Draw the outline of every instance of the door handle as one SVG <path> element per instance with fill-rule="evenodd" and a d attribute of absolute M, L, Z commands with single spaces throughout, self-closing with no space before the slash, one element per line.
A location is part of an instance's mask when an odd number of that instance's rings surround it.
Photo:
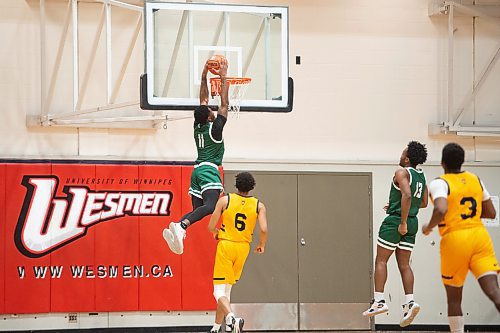
<path fill-rule="evenodd" d="M 301 238 L 300 243 L 303 247 L 304 246 L 306 245 L 306 242 L 304 238 Z"/>

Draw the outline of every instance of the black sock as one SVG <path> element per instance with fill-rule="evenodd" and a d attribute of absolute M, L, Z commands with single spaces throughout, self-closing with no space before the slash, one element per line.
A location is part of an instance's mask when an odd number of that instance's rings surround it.
<path fill-rule="evenodd" d="M 181 221 L 180 224 L 183 229 L 186 230 L 188 226 L 188 224 L 187 224 L 183 221 Z"/>

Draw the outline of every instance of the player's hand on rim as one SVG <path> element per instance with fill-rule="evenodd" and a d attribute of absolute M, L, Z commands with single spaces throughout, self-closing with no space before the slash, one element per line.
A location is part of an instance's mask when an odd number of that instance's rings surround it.
<path fill-rule="evenodd" d="M 222 78 L 227 76 L 228 62 L 226 58 L 222 58 L 220 62 L 220 67 L 218 71 L 219 76 Z"/>

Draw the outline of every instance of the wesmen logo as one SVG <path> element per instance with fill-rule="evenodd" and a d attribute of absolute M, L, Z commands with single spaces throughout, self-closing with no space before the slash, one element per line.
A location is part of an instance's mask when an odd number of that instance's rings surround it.
<path fill-rule="evenodd" d="M 62 191 L 66 196 L 56 197 L 59 180 L 56 176 L 23 176 L 22 184 L 27 190 L 14 235 L 15 243 L 20 252 L 29 257 L 34 258 L 41 257 L 85 235 L 88 228 L 98 223 L 125 216 L 169 216 L 172 198 L 172 192 L 168 191 L 143 192 L 125 191 L 92 191 L 86 186 L 64 186 Z"/>

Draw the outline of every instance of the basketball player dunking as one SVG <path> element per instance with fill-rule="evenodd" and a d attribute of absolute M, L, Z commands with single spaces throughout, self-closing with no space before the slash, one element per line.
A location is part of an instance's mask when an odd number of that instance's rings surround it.
<path fill-rule="evenodd" d="M 227 118 L 229 102 L 228 95 L 228 84 L 226 80 L 228 65 L 226 58 L 221 58 L 218 74 L 221 80 L 220 105 L 217 116 L 208 106 L 209 99 L 207 81 L 207 73 L 209 69 L 209 60 L 205 65 L 201 76 L 200 97 L 200 105 L 194 111 L 194 138 L 198 154 L 192 174 L 189 192 L 191 196 L 193 210 L 182 217 L 179 222 L 171 222 L 168 228 L 164 229 L 163 236 L 171 250 L 177 254 L 182 254 L 184 249 L 183 241 L 186 235 L 186 228 L 213 212 L 218 199 L 223 188 L 218 168 L 222 163 L 224 152 L 224 143 L 222 134 Z"/>

